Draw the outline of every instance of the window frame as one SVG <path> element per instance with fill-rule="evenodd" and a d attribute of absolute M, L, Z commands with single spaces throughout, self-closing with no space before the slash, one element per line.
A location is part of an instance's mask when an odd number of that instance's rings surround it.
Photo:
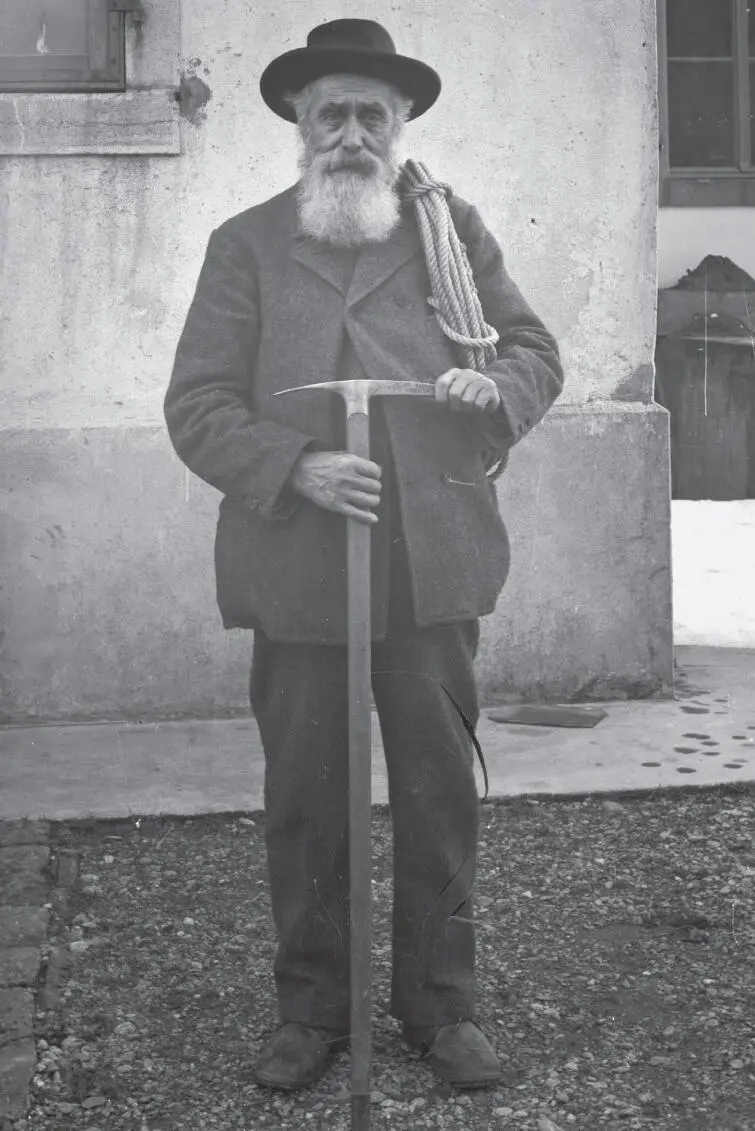
<path fill-rule="evenodd" d="M 180 155 L 182 150 L 180 105 L 177 96 L 181 79 L 181 0 L 108 0 L 108 6 L 125 17 L 125 90 L 102 92 L 0 92 L 0 157 L 92 155 Z"/>
<path fill-rule="evenodd" d="M 70 92 L 93 93 L 111 91 L 126 91 L 125 60 L 125 13 L 110 0 L 87 0 L 87 55 L 69 55 L 5 56 L 2 65 L 9 75 L 15 72 L 23 76 L 14 80 L 0 78 L 0 93 L 25 93 L 40 94 Z"/>
<path fill-rule="evenodd" d="M 658 0 L 659 141 L 660 185 L 659 203 L 661 207 L 708 207 L 755 206 L 755 155 L 752 151 L 750 128 L 750 67 L 747 0 L 727 0 L 732 4 L 734 19 L 734 73 L 736 86 L 735 109 L 736 150 L 739 157 L 737 166 L 715 168 L 671 167 L 669 148 L 668 77 L 667 0 Z M 749 17 L 755 20 L 755 6 Z"/>

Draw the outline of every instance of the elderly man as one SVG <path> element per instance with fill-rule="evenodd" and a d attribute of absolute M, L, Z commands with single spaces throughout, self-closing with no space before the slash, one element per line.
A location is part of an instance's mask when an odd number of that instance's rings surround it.
<path fill-rule="evenodd" d="M 393 972 L 391 1006 L 409 1046 L 422 1051 L 439 1076 L 456 1086 L 484 1086 L 500 1078 L 498 1057 L 475 1022 L 473 893 L 479 812 L 470 729 L 478 718 L 473 672 L 479 617 L 492 611 L 508 570 L 508 542 L 487 472 L 541 419 L 563 386 L 557 346 L 504 270 L 500 249 L 473 207 L 451 194 L 447 206 L 471 267 L 494 353 L 484 372 L 459 365 L 458 341 L 436 315 L 414 200 L 403 193 L 396 148 L 405 122 L 427 111 L 440 93 L 440 79 L 426 64 L 397 54 L 388 32 L 369 20 L 338 20 L 314 29 L 305 47 L 276 58 L 261 77 L 262 96 L 275 114 L 298 124 L 302 144 L 299 183 L 214 230 L 180 343 L 165 406 L 170 437 L 186 465 L 222 493 L 216 545 L 217 596 L 225 626 L 255 630 L 250 697 L 265 750 L 266 839 L 273 913 L 278 939 L 275 973 L 281 1024 L 263 1047 L 254 1071 L 260 1084 L 293 1089 L 318 1079 L 331 1052 L 347 1044 L 349 1025 L 347 735 L 345 516 L 372 524 L 373 684 L 388 768 L 394 843 Z M 308 392 L 276 399 L 278 390 L 327 380 L 369 378 L 432 382 L 434 402 L 401 397 L 373 402 L 371 461 L 345 453 L 341 398 Z"/>

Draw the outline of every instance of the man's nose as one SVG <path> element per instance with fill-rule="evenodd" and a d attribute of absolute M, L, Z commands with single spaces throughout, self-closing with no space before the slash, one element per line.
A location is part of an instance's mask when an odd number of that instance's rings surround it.
<path fill-rule="evenodd" d="M 363 143 L 362 130 L 356 116 L 350 116 L 347 120 L 344 125 L 342 140 L 342 145 L 344 149 L 353 152 L 362 148 Z"/>

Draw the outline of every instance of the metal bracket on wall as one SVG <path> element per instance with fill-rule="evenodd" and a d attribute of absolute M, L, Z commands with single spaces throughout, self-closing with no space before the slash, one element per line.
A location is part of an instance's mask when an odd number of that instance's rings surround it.
<path fill-rule="evenodd" d="M 108 7 L 111 11 L 131 14 L 135 23 L 143 23 L 146 18 L 146 14 L 143 5 L 142 0 L 108 0 Z"/>

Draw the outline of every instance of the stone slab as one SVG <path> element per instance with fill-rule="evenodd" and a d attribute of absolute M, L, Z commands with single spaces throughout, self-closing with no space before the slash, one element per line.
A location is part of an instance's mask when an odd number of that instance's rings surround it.
<path fill-rule="evenodd" d="M 47 844 L 49 840 L 49 822 L 45 821 L 28 820 L 6 820 L 0 822 L 0 848 L 21 845 Z"/>
<path fill-rule="evenodd" d="M 30 989 L 22 987 L 0 989 L 0 1048 L 33 1037 L 33 1021 L 34 995 Z"/>
<path fill-rule="evenodd" d="M 584 407 L 558 407 L 512 452 L 509 470 L 497 483 L 499 502 L 511 543 L 511 570 L 495 611 L 483 620 L 476 673 L 483 703 L 634 699 L 672 694 L 673 665 L 668 413 L 656 405 L 598 402 Z"/>
<path fill-rule="evenodd" d="M 0 1118 L 17 1118 L 24 1115 L 28 1106 L 28 1089 L 37 1063 L 35 1043 L 32 1039 L 27 1038 L 10 1045 L 0 1048 Z"/>
<path fill-rule="evenodd" d="M 0 987 L 5 988 L 21 986 L 33 986 L 37 979 L 40 963 L 40 953 L 38 947 L 11 947 L 0 950 Z"/>
<path fill-rule="evenodd" d="M 46 872 L 49 856 L 48 847 L 37 845 L 19 845 L 10 847 L 0 848 L 0 906 L 28 904 L 34 906 L 39 906 L 45 902 L 48 890 L 48 880 Z"/>
<path fill-rule="evenodd" d="M 46 939 L 49 919 L 49 909 L 42 907 L 18 906 L 1 906 L 0 911 L 0 948 L 7 948 L 31 946 L 41 946 Z"/>

